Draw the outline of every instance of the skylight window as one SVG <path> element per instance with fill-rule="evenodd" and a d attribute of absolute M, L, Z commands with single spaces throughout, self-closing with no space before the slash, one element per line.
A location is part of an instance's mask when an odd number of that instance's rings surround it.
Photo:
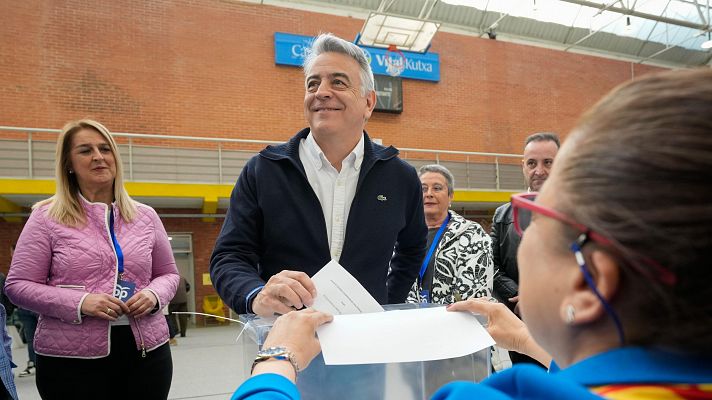
<path fill-rule="evenodd" d="M 677 46 L 700 51 L 700 45 L 707 40 L 706 31 L 642 17 L 638 14 L 643 14 L 675 20 L 686 21 L 699 26 L 709 26 L 709 9 L 705 1 L 698 1 L 699 7 L 691 0 L 587 0 L 592 4 L 600 4 L 603 9 L 577 4 L 573 1 L 555 0 L 440 0 L 448 4 L 475 8 L 482 11 L 497 12 L 508 16 L 525 18 L 568 26 L 587 29 L 593 32 L 606 32 L 620 36 L 661 43 L 667 46 Z M 632 11 L 627 14 L 623 12 L 609 11 L 610 8 Z"/>

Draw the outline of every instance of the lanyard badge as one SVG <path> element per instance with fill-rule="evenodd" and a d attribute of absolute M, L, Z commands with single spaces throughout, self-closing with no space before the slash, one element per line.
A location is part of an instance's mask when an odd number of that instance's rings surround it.
<path fill-rule="evenodd" d="M 113 210 L 110 210 L 109 225 L 112 242 L 117 258 L 117 266 L 119 277 L 114 289 L 114 297 L 115 297 L 124 302 L 133 296 L 135 289 L 135 283 L 123 280 L 122 277 L 124 270 L 124 256 L 120 244 L 119 244 L 114 231 L 114 221 Z"/>
<path fill-rule="evenodd" d="M 114 296 L 120 300 L 125 302 L 132 297 L 135 291 L 135 283 L 129 281 L 125 281 L 121 279 L 119 279 L 115 287 L 114 292 Z"/>
<path fill-rule="evenodd" d="M 423 289 L 423 281 L 428 265 L 436 247 L 448 224 L 450 219 L 450 215 L 448 211 L 447 216 L 437 232 L 431 244 L 428 252 L 425 258 L 421 267 L 418 280 L 420 291 L 420 299 L 419 299 L 421 303 L 430 303 L 430 291 Z"/>

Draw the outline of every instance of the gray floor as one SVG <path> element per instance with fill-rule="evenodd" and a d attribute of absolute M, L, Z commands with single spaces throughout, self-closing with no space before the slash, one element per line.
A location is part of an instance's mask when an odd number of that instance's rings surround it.
<path fill-rule="evenodd" d="M 206 400 L 229 399 L 231 395 L 244 378 L 245 370 L 243 363 L 243 346 L 235 341 L 239 332 L 239 325 L 235 324 L 228 326 L 220 326 L 188 329 L 186 338 L 177 337 L 178 345 L 171 347 L 174 366 L 173 380 L 168 399 L 197 399 Z M 18 395 L 21 400 L 39 400 L 40 398 L 36 389 L 34 376 L 19 378 L 18 374 L 27 364 L 27 352 L 26 347 L 13 348 L 13 360 L 18 367 L 14 370 L 15 374 L 15 380 L 18 390 Z"/>
<path fill-rule="evenodd" d="M 178 344 L 171 347 L 174 370 L 169 399 L 176 400 L 181 399 L 226 400 L 244 380 L 246 373 L 257 350 L 256 345 L 244 335 L 240 342 L 236 342 L 240 329 L 238 324 L 201 328 L 189 328 L 185 338 L 177 338 Z M 443 366 L 442 370 L 446 372 L 453 368 L 458 371 L 457 375 L 431 385 L 430 380 L 425 378 L 423 369 L 410 363 L 404 364 L 388 364 L 384 371 L 387 378 L 382 399 L 421 400 L 428 396 L 443 383 L 455 379 L 459 380 L 468 379 L 479 380 L 478 376 L 489 370 L 488 361 L 478 362 L 475 355 L 453 360 L 446 360 L 447 364 L 433 364 Z M 27 350 L 24 346 L 13 348 L 13 360 L 19 367 L 14 370 L 20 400 L 40 400 L 36 389 L 34 376 L 21 378 L 17 376 L 27 363 Z M 362 399 L 357 393 L 344 393 L 340 400 Z M 12 332 L 15 345 L 20 342 L 16 332 Z M 490 351 L 486 350 L 480 355 L 488 359 Z M 469 373 L 474 378 L 467 378 Z M 321 389 L 315 386 L 317 392 Z"/>

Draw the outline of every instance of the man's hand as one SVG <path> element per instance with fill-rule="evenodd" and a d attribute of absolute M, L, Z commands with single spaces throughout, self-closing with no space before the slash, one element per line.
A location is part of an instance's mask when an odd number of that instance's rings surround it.
<path fill-rule="evenodd" d="M 263 316 L 271 316 L 275 314 L 285 314 L 291 311 L 300 309 L 306 306 L 312 305 L 316 294 L 316 288 L 309 276 L 303 272 L 297 271 L 284 270 L 270 278 L 264 287 L 257 295 L 254 299 L 252 305 L 252 311 L 256 314 Z"/>

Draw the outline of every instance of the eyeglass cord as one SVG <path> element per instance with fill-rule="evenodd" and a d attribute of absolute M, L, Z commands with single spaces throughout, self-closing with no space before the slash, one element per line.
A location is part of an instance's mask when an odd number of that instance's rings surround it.
<path fill-rule="evenodd" d="M 588 240 L 588 236 L 587 233 L 583 233 L 578 237 L 576 241 L 572 243 L 570 247 L 573 252 L 580 267 L 586 282 L 603 306 L 606 311 L 612 319 L 616 327 L 621 346 L 625 345 L 625 338 L 622 325 L 616 313 L 610 304 L 605 300 L 596 287 L 593 278 L 588 270 L 582 250 L 582 248 Z"/>

